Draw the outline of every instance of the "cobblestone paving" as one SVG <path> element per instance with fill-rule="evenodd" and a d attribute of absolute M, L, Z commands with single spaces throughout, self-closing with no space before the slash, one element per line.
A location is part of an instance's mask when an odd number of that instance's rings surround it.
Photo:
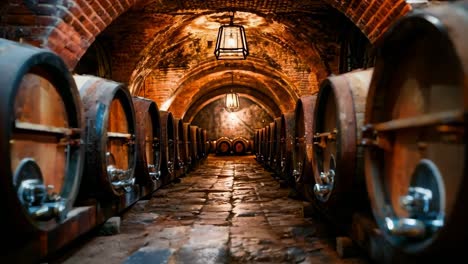
<path fill-rule="evenodd" d="M 277 180 L 250 156 L 240 157 L 223 157 L 209 156 L 205 163 L 182 179 L 180 183 L 171 184 L 155 192 L 150 200 L 141 200 L 122 216 L 121 230 L 119 234 L 108 236 L 96 236 L 91 238 L 62 261 L 66 263 L 201 263 L 368 263 L 362 258 L 352 258 L 340 259 L 333 248 L 334 237 L 327 235 L 319 221 L 304 216 L 303 209 L 307 202 L 288 198 L 289 189 L 281 186 Z"/>

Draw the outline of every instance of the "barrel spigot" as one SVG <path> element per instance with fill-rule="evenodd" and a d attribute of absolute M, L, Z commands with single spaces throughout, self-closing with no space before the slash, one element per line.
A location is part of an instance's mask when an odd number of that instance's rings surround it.
<path fill-rule="evenodd" d="M 327 172 L 322 172 L 320 173 L 320 177 L 321 183 L 316 183 L 314 186 L 314 191 L 315 195 L 321 198 L 325 198 L 328 194 L 330 194 L 333 189 L 334 179 L 335 174 L 334 170 L 330 170 Z"/>
<path fill-rule="evenodd" d="M 148 164 L 148 168 L 149 174 L 152 179 L 156 181 L 159 181 L 160 179 L 161 174 L 160 170 L 156 170 L 156 166 L 153 164 Z"/>
<path fill-rule="evenodd" d="M 295 168 L 292 173 L 292 175 L 296 180 L 297 181 L 298 181 L 301 175 L 302 169 L 302 162 L 297 162 L 297 169 Z"/>
<path fill-rule="evenodd" d="M 111 182 L 115 189 L 116 188 L 121 188 L 125 190 L 126 192 L 130 192 L 135 182 L 135 178 L 133 177 L 132 176 L 132 169 L 125 170 L 121 169 L 118 168 L 113 165 L 108 165 L 107 168 L 108 175 L 110 176 Z"/>
<path fill-rule="evenodd" d="M 36 206 L 44 203 L 47 198 L 47 192 L 46 187 L 41 180 L 37 179 L 28 179 L 22 181 L 18 189 L 18 195 L 22 203 L 28 207 L 32 206 Z"/>
<path fill-rule="evenodd" d="M 412 217 L 418 217 L 425 214 L 429 213 L 430 204 L 432 197 L 432 190 L 420 187 L 409 187 L 407 195 L 400 197 L 400 205 L 404 208 L 409 212 Z"/>
<path fill-rule="evenodd" d="M 169 174 L 172 174 L 174 171 L 174 163 L 171 161 L 167 161 L 167 167 Z"/>
<path fill-rule="evenodd" d="M 41 180 L 35 179 L 29 179 L 21 182 L 20 186 L 18 189 L 18 196 L 20 197 L 20 201 L 27 207 L 29 214 L 34 220 L 41 221 L 47 221 L 55 218 L 58 222 L 62 222 L 66 217 L 67 214 L 66 199 L 61 198 L 58 194 L 48 194 L 48 190 L 52 190 L 55 186 L 50 185 L 46 187 Z"/>
<path fill-rule="evenodd" d="M 412 176 L 412 185 L 408 187 L 407 194 L 400 197 L 399 202 L 400 207 L 408 213 L 406 217 L 396 217 L 391 216 L 385 218 L 385 226 L 389 233 L 393 235 L 416 239 L 425 238 L 438 230 L 444 226 L 444 219 L 443 206 L 441 196 L 443 187 L 442 177 L 436 165 L 431 161 L 427 159 L 422 159 L 416 167 Z"/>

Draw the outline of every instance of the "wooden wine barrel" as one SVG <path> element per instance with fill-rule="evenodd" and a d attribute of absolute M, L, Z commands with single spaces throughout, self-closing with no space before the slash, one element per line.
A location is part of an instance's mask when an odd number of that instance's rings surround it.
<path fill-rule="evenodd" d="M 254 137 L 253 152 L 254 156 L 255 154 L 255 159 L 256 159 L 258 163 L 259 159 L 259 151 L 260 135 L 261 129 L 255 129 Z"/>
<path fill-rule="evenodd" d="M 1 152 L 0 179 L 0 195 L 3 213 L 0 223 L 3 228 L 2 236 L 8 239 L 8 245 L 3 244 L 2 249 L 24 247 L 23 241 L 41 231 L 50 231 L 62 223 L 73 206 L 78 193 L 84 162 L 84 114 L 79 94 L 74 81 L 62 59 L 50 51 L 7 40 L 0 39 L 0 85 L 0 148 Z"/>
<path fill-rule="evenodd" d="M 204 146 L 203 142 L 202 141 L 202 134 L 203 129 L 201 127 L 197 127 L 197 135 L 196 133 L 197 139 L 197 151 L 199 159 L 199 162 L 202 163 L 205 157 L 203 152 Z"/>
<path fill-rule="evenodd" d="M 294 130 L 295 136 L 295 145 L 293 151 L 293 175 L 297 190 L 305 196 L 305 198 L 312 202 L 314 201 L 313 186 L 314 181 L 313 177 L 312 162 L 313 134 L 312 129 L 314 116 L 313 116 L 316 100 L 316 95 L 310 95 L 308 96 L 303 96 L 297 100 L 295 110 L 295 120 L 294 122 L 295 126 Z"/>
<path fill-rule="evenodd" d="M 322 82 L 317 97 L 314 115 L 313 132 L 314 145 L 312 159 L 315 182 L 314 193 L 317 200 L 317 205 L 321 207 L 322 211 L 334 221 L 347 224 L 351 222 L 352 213 L 357 210 L 363 211 L 368 204 L 363 168 L 362 148 L 358 146 L 361 140 L 361 129 L 364 121 L 365 105 L 369 84 L 372 76 L 373 68 L 364 70 L 357 70 L 343 74 L 329 77 Z"/>
<path fill-rule="evenodd" d="M 273 161 L 272 170 L 277 174 L 275 175 L 279 175 L 281 168 L 280 146 L 281 144 L 281 117 L 278 117 L 274 119 L 274 124 L 275 129 L 274 136 L 274 142 Z"/>
<path fill-rule="evenodd" d="M 270 170 L 274 170 L 276 161 L 275 159 L 276 153 L 276 124 L 274 121 L 269 124 L 269 128 L 268 153 L 268 157 L 269 163 L 268 161 L 267 168 Z"/>
<path fill-rule="evenodd" d="M 365 121 L 366 125 L 363 134 L 363 143 L 367 146 L 365 152 L 365 177 L 374 216 L 380 229 L 386 240 L 409 256 L 431 259 L 435 256 L 445 259 L 459 256 L 466 261 L 466 245 L 468 238 L 468 212 L 466 208 L 468 201 L 467 149 L 468 69 L 468 6 L 466 2 L 443 4 L 430 8 L 420 10 L 404 17 L 394 24 L 384 37 L 382 44 L 378 49 L 378 55 L 366 103 Z"/>
<path fill-rule="evenodd" d="M 135 140 L 136 126 L 135 113 L 131 95 L 124 84 L 90 75 L 74 75 L 84 107 L 86 120 L 86 160 L 82 183 L 80 189 L 80 196 L 84 198 L 97 198 L 102 201 L 111 200 L 133 190 L 135 181 L 134 175 L 137 155 L 137 146 Z"/>
<path fill-rule="evenodd" d="M 203 129 L 204 136 L 203 136 L 205 140 L 206 157 L 207 158 L 210 153 L 214 153 L 215 152 L 211 152 L 211 140 L 209 138 L 208 131 L 207 129 Z"/>
<path fill-rule="evenodd" d="M 165 111 L 160 110 L 161 130 L 162 159 L 161 164 L 161 172 L 163 184 L 167 184 L 171 182 L 175 179 L 176 147 L 176 133 L 174 129 L 174 120 L 173 116 L 171 112 Z"/>
<path fill-rule="evenodd" d="M 248 139 L 249 143 L 249 147 L 247 148 L 247 152 L 248 154 L 252 154 L 254 153 L 253 150 L 255 146 L 254 145 L 254 140 L 255 139 L 252 138 Z"/>
<path fill-rule="evenodd" d="M 279 155 L 280 153 L 280 171 L 279 175 L 284 179 L 288 180 L 293 187 L 296 180 L 292 177 L 293 171 L 293 162 L 292 158 L 295 142 L 294 123 L 295 119 L 294 114 L 296 113 L 292 112 L 283 113 L 281 116 L 280 144 Z"/>
<path fill-rule="evenodd" d="M 216 151 L 216 140 L 209 140 L 210 148 L 209 154 L 210 153 L 214 153 L 215 155 Z"/>
<path fill-rule="evenodd" d="M 186 157 L 186 161 L 185 162 L 187 170 L 186 169 L 187 172 L 191 170 L 192 168 L 192 164 L 191 145 L 191 134 L 190 123 L 186 122 L 184 122 L 183 125 L 183 131 L 184 145 Z"/>
<path fill-rule="evenodd" d="M 224 136 L 219 138 L 216 141 L 216 154 L 219 155 L 230 155 L 232 150 L 232 140 L 229 138 Z"/>
<path fill-rule="evenodd" d="M 199 152 L 198 154 L 198 149 L 199 141 L 198 143 L 199 133 L 198 126 L 192 125 L 190 126 L 191 134 L 191 153 L 190 151 L 191 154 L 193 167 L 197 167 L 200 161 Z"/>
<path fill-rule="evenodd" d="M 265 168 L 268 168 L 270 163 L 270 139 L 271 129 L 270 125 L 266 125 L 268 126 L 265 126 L 264 137 L 264 141 L 263 139 L 264 144 L 263 155 L 264 159 L 263 164 Z"/>
<path fill-rule="evenodd" d="M 183 153 L 184 149 L 183 150 L 184 145 L 183 136 L 183 122 L 182 120 L 178 118 L 174 118 L 174 133 L 175 138 L 174 142 L 175 146 L 175 163 L 174 167 L 175 171 L 175 177 L 177 178 L 182 176 L 185 175 L 185 168 L 184 157 L 185 153 Z"/>
<path fill-rule="evenodd" d="M 161 136 L 161 127 L 159 109 L 156 103 L 149 99 L 141 97 L 133 97 L 133 102 L 136 118 L 136 138 L 139 151 L 137 153 L 137 162 L 135 170 L 137 183 L 143 186 L 149 186 L 153 191 L 161 186 L 161 146 L 160 142 Z"/>
<path fill-rule="evenodd" d="M 231 147 L 234 155 L 246 155 L 249 149 L 250 141 L 244 137 L 240 136 L 232 139 Z"/>
<path fill-rule="evenodd" d="M 265 160 L 264 154 L 265 150 L 265 137 L 266 129 L 264 126 L 260 131 L 259 148 L 259 162 L 262 164 L 264 164 Z"/>
<path fill-rule="evenodd" d="M 200 134 L 200 142 L 202 147 L 201 150 L 202 155 L 203 159 L 206 159 L 208 155 L 209 143 L 207 137 L 207 133 L 206 129 L 202 128 Z"/>
<path fill-rule="evenodd" d="M 182 175 L 184 175 L 188 173 L 189 169 L 189 162 L 188 164 L 189 159 L 189 155 L 187 151 L 188 140 L 186 131 L 184 130 L 186 129 L 184 123 L 182 119 L 178 119 L 178 141 L 179 151 L 180 161 L 183 167 L 182 170 Z"/>

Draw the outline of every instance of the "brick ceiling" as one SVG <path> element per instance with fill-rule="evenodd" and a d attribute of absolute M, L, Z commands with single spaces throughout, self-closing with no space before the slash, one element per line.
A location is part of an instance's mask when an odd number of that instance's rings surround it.
<path fill-rule="evenodd" d="M 37 46 L 45 47 L 59 53 L 72 70 L 92 45 L 99 45 L 107 54 L 112 68 L 110 78 L 127 84 L 133 94 L 146 96 L 156 101 L 161 109 L 173 112 L 176 117 L 193 116 L 195 111 L 214 98 L 219 97 L 234 85 L 240 93 L 261 105 L 273 116 L 292 110 L 298 97 L 317 92 L 319 82 L 331 73 L 337 73 L 340 50 L 340 38 L 344 31 L 355 25 L 373 42 L 381 35 L 390 22 L 410 10 L 404 1 L 388 0 L 365 1 L 311 0 L 198 0 L 191 1 L 173 0 L 102 0 L 88 1 L 84 0 L 24 1 L 9 0 L 8 4 L 0 5 L 1 24 L 0 33 L 10 39 L 21 38 Z M 216 61 L 213 52 L 217 31 L 220 25 L 229 23 L 229 11 L 236 11 L 234 22 L 245 26 L 250 50 L 249 58 L 241 61 Z M 35 17 L 23 22 L 26 15 Z"/>

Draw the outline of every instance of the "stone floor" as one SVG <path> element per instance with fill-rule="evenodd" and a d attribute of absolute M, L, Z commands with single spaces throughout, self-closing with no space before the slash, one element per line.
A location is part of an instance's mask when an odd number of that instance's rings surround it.
<path fill-rule="evenodd" d="M 276 179 L 250 156 L 240 157 L 223 157 L 209 156 L 205 163 L 182 179 L 180 183 L 174 183 L 155 192 L 150 200 L 140 201 L 121 216 L 120 233 L 113 235 L 100 235 L 96 232 L 80 242 L 80 246 L 63 255 L 57 263 L 206 263 L 369 263 L 364 257 L 340 258 L 334 249 L 335 238 L 321 221 L 304 216 L 304 208 L 308 206 L 307 202 L 288 198 L 289 188 L 280 185 Z"/>

